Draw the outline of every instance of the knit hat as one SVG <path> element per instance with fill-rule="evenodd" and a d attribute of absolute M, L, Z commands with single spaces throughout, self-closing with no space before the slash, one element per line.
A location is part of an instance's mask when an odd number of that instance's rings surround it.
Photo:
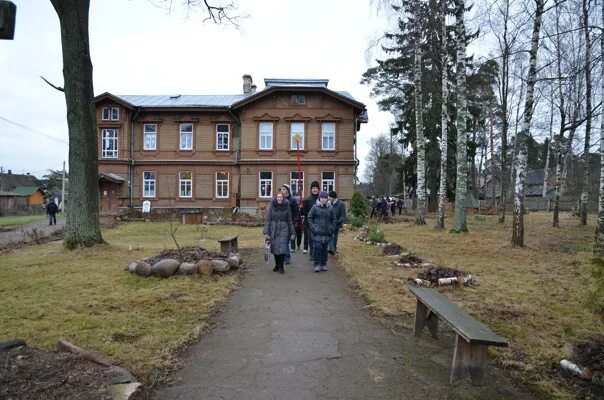
<path fill-rule="evenodd" d="M 320 190 L 320 185 L 318 181 L 313 181 L 310 186 L 311 191 L 313 187 L 319 188 Z"/>
<path fill-rule="evenodd" d="M 336 192 L 332 190 L 332 191 L 329 192 L 329 197 L 333 198 L 337 198 L 337 194 Z"/>
<path fill-rule="evenodd" d="M 291 195 L 291 190 L 290 185 L 286 184 L 284 184 L 280 187 L 287 189 L 288 193 Z"/>
<path fill-rule="evenodd" d="M 323 197 L 326 198 L 328 197 L 328 193 L 325 191 L 321 191 L 319 195 L 319 198 Z"/>

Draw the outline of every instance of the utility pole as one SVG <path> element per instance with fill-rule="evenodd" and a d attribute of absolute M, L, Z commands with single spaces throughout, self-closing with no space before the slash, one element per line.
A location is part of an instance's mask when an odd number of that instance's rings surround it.
<path fill-rule="evenodd" d="M 61 204 L 62 212 L 65 212 L 65 161 L 63 161 L 62 179 Z"/>

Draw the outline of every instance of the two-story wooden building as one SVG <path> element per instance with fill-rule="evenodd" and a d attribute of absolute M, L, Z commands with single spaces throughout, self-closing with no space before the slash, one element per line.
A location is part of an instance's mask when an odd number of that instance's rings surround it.
<path fill-rule="evenodd" d="M 165 96 L 101 94 L 95 98 L 99 140 L 99 177 L 102 211 L 113 211 L 126 207 L 140 208 L 143 201 L 149 200 L 154 208 L 226 208 L 239 207 L 243 210 L 252 210 L 264 207 L 282 184 L 289 183 L 295 193 L 300 178 L 305 195 L 312 180 L 320 181 L 323 190 L 335 190 L 342 200 L 351 198 L 358 161 L 356 157 L 356 137 L 362 123 L 367 122 L 366 107 L 347 93 L 328 89 L 328 80 L 304 79 L 265 79 L 265 89 L 256 92 L 251 76 L 243 75 L 243 95 L 181 95 Z"/>

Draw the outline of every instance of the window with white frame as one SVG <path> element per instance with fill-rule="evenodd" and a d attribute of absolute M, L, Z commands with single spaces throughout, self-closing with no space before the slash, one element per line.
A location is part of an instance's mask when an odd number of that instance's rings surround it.
<path fill-rule="evenodd" d="M 292 196 L 299 196 L 301 191 L 300 192 L 300 188 L 304 189 L 304 173 L 303 171 L 297 172 L 299 171 L 291 171 L 290 178 L 290 182 L 291 192 Z M 302 192 L 303 194 L 303 189 Z"/>
<path fill-rule="evenodd" d="M 272 189 L 273 185 L 272 172 L 264 171 L 259 174 L 260 179 L 259 180 L 259 198 L 272 198 Z"/>
<path fill-rule="evenodd" d="M 335 172 L 322 172 L 322 191 L 327 191 L 325 192 L 334 191 L 335 189 Z"/>
<path fill-rule="evenodd" d="M 274 126 L 273 122 L 259 122 L 259 150 L 273 150 L 273 126 Z"/>
<path fill-rule="evenodd" d="M 111 120 L 114 121 L 119 121 L 119 108 L 117 107 L 112 107 L 111 110 Z"/>
<path fill-rule="evenodd" d="M 156 150 L 157 134 L 157 124 L 144 124 L 143 127 L 144 135 L 143 140 L 144 150 Z"/>
<path fill-rule="evenodd" d="M 192 171 L 181 171 L 179 174 L 179 184 L 180 190 L 179 197 L 184 198 L 192 198 Z"/>
<path fill-rule="evenodd" d="M 322 150 L 335 150 L 335 122 L 323 122 L 322 125 Z"/>
<path fill-rule="evenodd" d="M 118 158 L 118 133 L 117 129 L 102 129 L 102 158 Z"/>
<path fill-rule="evenodd" d="M 290 129 L 290 150 L 296 150 L 298 149 L 303 150 L 304 148 L 304 130 L 305 126 L 304 122 L 292 122 Z"/>
<path fill-rule="evenodd" d="M 216 150 L 224 151 L 229 150 L 230 124 L 216 124 Z"/>
<path fill-rule="evenodd" d="M 143 197 L 148 198 L 152 198 L 156 197 L 156 173 L 153 171 L 143 171 Z"/>
<path fill-rule="evenodd" d="M 181 123 L 180 126 L 180 150 L 193 150 L 193 123 Z"/>
<path fill-rule="evenodd" d="M 107 121 L 111 119 L 111 108 L 107 107 L 103 107 L 102 109 L 101 118 L 103 121 Z"/>
<path fill-rule="evenodd" d="M 229 198 L 229 172 L 216 172 L 216 198 Z"/>

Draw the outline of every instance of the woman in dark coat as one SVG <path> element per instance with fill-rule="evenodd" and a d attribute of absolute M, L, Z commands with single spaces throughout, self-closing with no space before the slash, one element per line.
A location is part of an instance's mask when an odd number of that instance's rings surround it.
<path fill-rule="evenodd" d="M 270 240 L 271 246 L 271 252 L 274 256 L 276 265 L 273 271 L 284 273 L 284 261 L 289 245 L 295 234 L 289 202 L 285 200 L 283 195 L 280 191 L 271 202 L 267 215 L 264 228 L 265 239 Z"/>
<path fill-rule="evenodd" d="M 328 192 L 322 191 L 319 195 L 319 199 L 309 212 L 309 224 L 311 231 L 311 235 L 313 242 L 313 250 L 314 272 L 327 271 L 327 260 L 328 244 L 334 232 L 336 222 L 335 215 L 332 207 L 328 201 Z"/>

